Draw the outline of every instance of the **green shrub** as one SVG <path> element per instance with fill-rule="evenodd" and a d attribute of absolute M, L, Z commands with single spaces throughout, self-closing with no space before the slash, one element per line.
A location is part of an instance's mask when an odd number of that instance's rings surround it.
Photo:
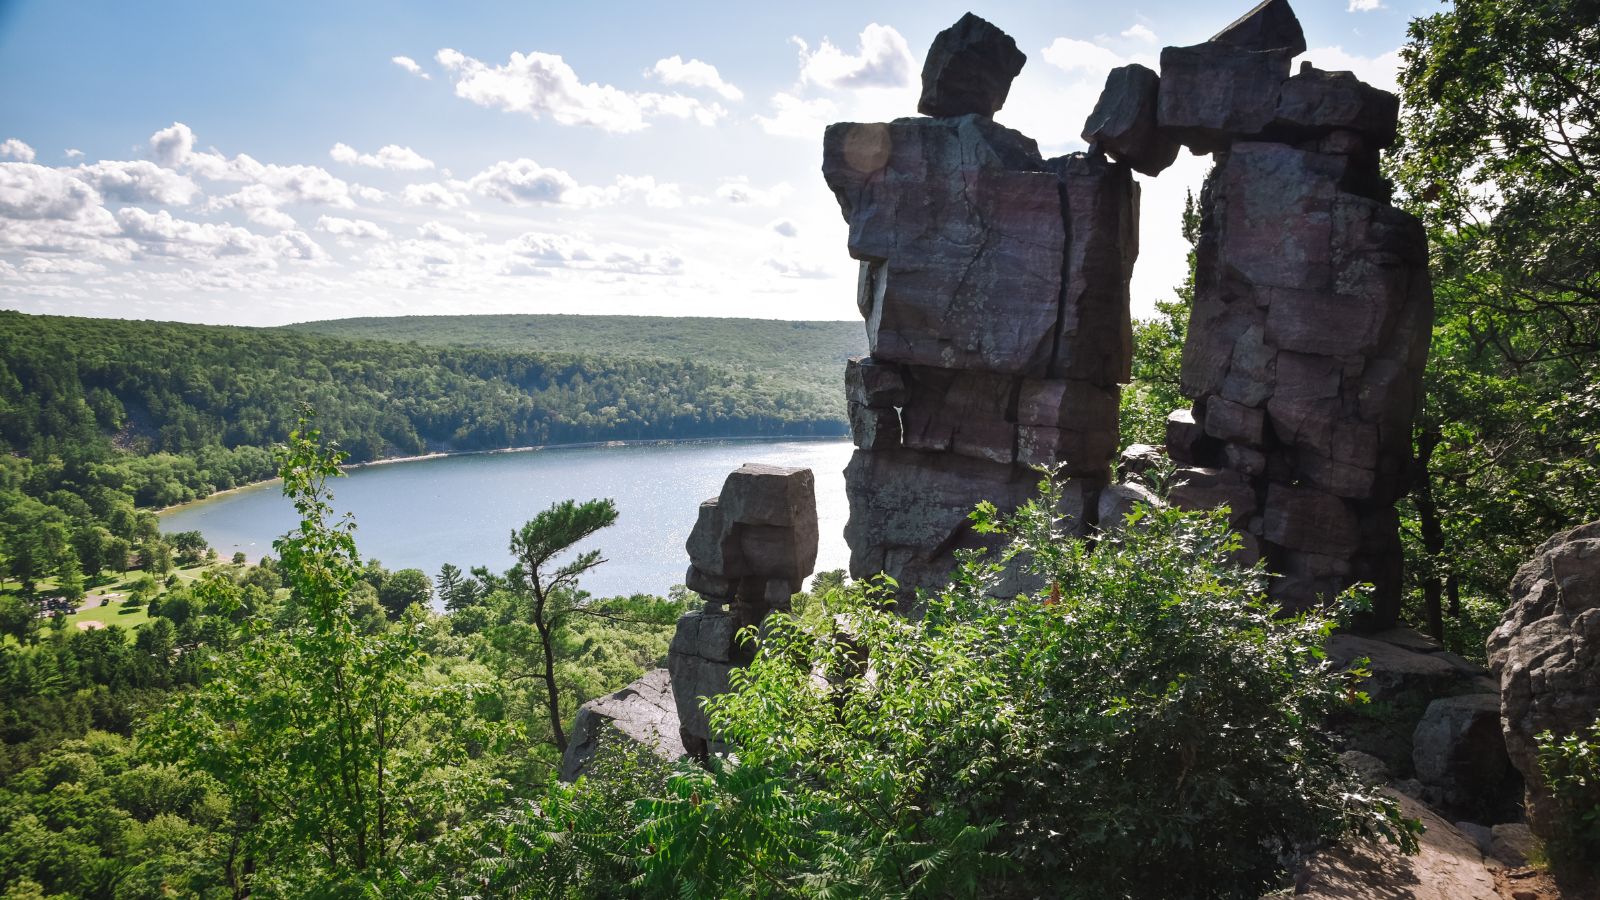
<path fill-rule="evenodd" d="M 1600 880 L 1600 871 L 1595 861 L 1600 860 L 1600 718 L 1587 728 L 1558 739 L 1549 730 L 1537 736 L 1540 769 L 1546 785 L 1555 799 L 1559 813 L 1558 835 L 1549 842 L 1546 851 L 1552 865 L 1558 871 Z"/>
<path fill-rule="evenodd" d="M 1411 852 L 1419 826 L 1402 818 L 1395 802 L 1363 790 L 1339 765 L 1334 740 L 1319 723 L 1361 696 L 1325 661 L 1321 645 L 1331 625 L 1320 617 L 1282 618 L 1262 597 L 1262 574 L 1228 562 L 1238 542 L 1219 515 L 1145 510 L 1123 531 L 1092 544 L 1064 536 L 1054 515 L 1060 490 L 1047 478 L 1041 499 L 1003 521 L 986 505 L 973 515 L 977 529 L 1011 537 L 1001 560 L 970 559 L 919 621 L 888 611 L 891 582 L 828 591 L 826 602 L 767 620 L 754 664 L 733 672 L 734 691 L 709 701 L 712 725 L 738 752 L 704 770 L 684 766 L 621 815 L 614 793 L 600 800 L 592 782 L 555 791 L 542 812 L 522 821 L 546 843 L 521 849 L 572 863 L 578 846 L 596 879 L 548 885 L 589 895 L 940 897 L 952 896 L 1253 897 L 1281 885 L 1294 855 L 1322 839 L 1381 835 Z M 1000 567 L 1012 560 L 1025 566 L 1043 588 L 1011 599 L 994 598 Z"/>

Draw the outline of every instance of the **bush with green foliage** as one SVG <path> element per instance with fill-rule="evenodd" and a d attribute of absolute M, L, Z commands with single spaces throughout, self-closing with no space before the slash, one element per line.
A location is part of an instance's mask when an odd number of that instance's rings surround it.
<path fill-rule="evenodd" d="M 1600 794 L 1600 717 L 1587 728 L 1559 738 L 1547 730 L 1537 736 L 1539 764 L 1544 781 L 1559 808 L 1559 836 L 1550 841 L 1546 849 L 1550 862 L 1557 872 L 1593 879 L 1600 888 Z"/>
<path fill-rule="evenodd" d="M 682 768 L 636 801 L 623 819 L 613 791 L 595 781 L 553 789 L 549 803 L 505 827 L 546 838 L 521 842 L 492 871 L 551 876 L 541 887 L 594 895 L 937 897 L 941 896 L 1248 897 L 1281 885 L 1288 861 L 1317 840 L 1379 835 L 1414 851 L 1417 825 L 1402 818 L 1395 802 L 1360 787 L 1338 762 L 1335 740 L 1319 723 L 1361 696 L 1320 650 L 1331 623 L 1319 617 L 1281 618 L 1262 596 L 1261 572 L 1240 569 L 1228 559 L 1238 542 L 1219 515 L 1145 510 L 1128 527 L 1091 544 L 1065 537 L 1056 521 L 1059 489 L 1047 479 L 1042 498 L 1002 521 L 985 505 L 975 514 L 978 528 L 1011 537 L 1003 560 L 971 559 L 917 622 L 885 609 L 887 593 L 858 587 L 812 598 L 803 617 L 778 614 L 766 621 L 756 661 L 733 675 L 735 690 L 708 702 L 713 726 L 737 751 L 706 769 Z M 1012 599 L 993 598 L 1000 565 L 1009 559 L 1025 565 L 1043 587 Z"/>

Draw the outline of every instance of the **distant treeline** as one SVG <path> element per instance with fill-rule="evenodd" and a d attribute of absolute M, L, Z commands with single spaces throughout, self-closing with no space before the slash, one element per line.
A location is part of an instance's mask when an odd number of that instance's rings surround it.
<path fill-rule="evenodd" d="M 172 469 L 171 478 L 140 478 L 140 506 L 184 501 L 205 487 L 222 488 L 270 475 L 269 455 L 252 451 L 282 439 L 300 403 L 312 405 L 320 428 L 357 462 L 437 450 L 481 450 L 526 445 L 606 440 L 846 433 L 837 389 L 825 398 L 809 385 L 791 385 L 776 373 L 680 360 L 590 356 L 346 340 L 280 330 L 36 316 L 0 311 L 0 449 L 35 460 L 100 458 L 112 444 L 140 456 L 172 455 L 157 467 Z M 718 358 L 716 342 L 735 337 L 729 333 L 708 336 L 707 359 Z"/>

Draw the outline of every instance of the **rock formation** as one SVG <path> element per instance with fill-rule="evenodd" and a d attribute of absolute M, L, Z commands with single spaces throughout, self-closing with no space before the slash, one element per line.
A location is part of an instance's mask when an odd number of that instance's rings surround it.
<path fill-rule="evenodd" d="M 703 502 L 686 545 L 691 562 L 684 583 L 704 599 L 703 608 L 680 617 L 670 649 L 668 664 L 683 748 L 699 760 L 721 748 L 711 733 L 700 699 L 728 691 L 730 669 L 750 662 L 755 648 L 738 640 L 740 629 L 759 624 L 772 609 L 785 609 L 814 568 L 819 540 L 813 473 L 808 469 L 746 464 L 728 476 L 718 497 Z"/>
<path fill-rule="evenodd" d="M 1501 700 L 1500 716 L 1509 758 L 1526 779 L 1528 823 L 1534 834 L 1548 839 L 1557 833 L 1556 807 L 1540 776 L 1535 736 L 1547 730 L 1561 738 L 1587 728 L 1600 714 L 1600 523 L 1593 523 L 1553 535 L 1517 573 L 1511 585 L 1512 602 L 1502 621 L 1486 642 L 1490 666 L 1499 683 Z"/>
<path fill-rule="evenodd" d="M 860 261 L 857 302 L 867 325 L 870 356 L 849 361 L 845 380 L 856 452 L 845 473 L 851 512 L 846 534 L 855 578 L 886 572 L 900 583 L 903 594 L 944 583 L 958 550 L 989 545 L 970 529 L 966 515 L 982 499 L 1009 510 L 1032 495 L 1037 476 L 1030 466 L 1061 463 L 1069 477 L 1064 514 L 1084 530 L 1094 521 L 1095 492 L 1106 483 L 1117 446 L 1118 385 L 1128 379 L 1131 354 L 1128 283 L 1137 249 L 1137 189 L 1127 168 L 1096 153 L 1043 159 L 1032 139 L 992 121 L 1025 58 L 998 28 L 969 15 L 936 39 L 927 59 L 921 110 L 938 117 L 831 125 L 825 133 L 823 173 L 849 225 L 849 252 Z"/>
<path fill-rule="evenodd" d="M 1032 140 L 992 121 L 1024 59 L 999 29 L 970 15 L 939 35 L 928 55 L 920 110 L 933 117 L 830 125 L 824 137 L 823 173 L 849 225 L 848 251 L 860 262 L 857 297 L 872 355 L 851 362 L 845 379 L 856 455 L 847 469 L 852 576 L 888 572 L 909 592 L 943 582 L 958 549 L 986 546 L 967 526 L 966 512 L 981 499 L 1011 508 L 1032 492 L 1034 465 L 1062 464 L 1070 480 L 1064 514 L 1083 531 L 1132 502 L 1125 492 L 1098 502 L 1116 446 L 1119 385 L 1128 379 L 1131 356 L 1128 283 L 1137 249 L 1138 192 L 1130 168 L 1152 176 L 1173 162 L 1180 144 L 1217 162 L 1204 190 L 1195 297 L 1183 360 L 1183 389 L 1195 404 L 1170 419 L 1166 451 L 1180 465 L 1170 499 L 1185 508 L 1227 504 L 1246 545 L 1243 561 L 1266 560 L 1273 597 L 1292 611 L 1328 601 L 1353 582 L 1377 585 L 1371 625 L 1389 625 L 1397 612 L 1401 560 L 1394 503 L 1403 493 L 1432 308 L 1424 232 L 1416 220 L 1391 206 L 1377 161 L 1396 135 L 1397 100 L 1346 73 L 1289 67 L 1307 43 L 1287 0 L 1267 0 L 1203 44 L 1163 50 L 1160 75 L 1139 65 L 1114 69 L 1082 133 L 1091 151 L 1045 160 Z"/>
<path fill-rule="evenodd" d="M 1291 611 L 1326 602 L 1354 582 L 1376 585 L 1372 625 L 1390 625 L 1398 610 L 1401 556 L 1394 502 L 1405 492 L 1411 435 L 1430 332 L 1432 304 L 1423 227 L 1390 204 L 1378 167 L 1379 151 L 1394 141 L 1397 99 L 1344 74 L 1305 67 L 1291 78 L 1289 61 L 1306 43 L 1285 0 L 1269 0 L 1208 43 L 1162 51 L 1157 126 L 1197 153 L 1214 153 L 1215 165 L 1203 191 L 1194 302 L 1183 357 L 1182 388 L 1195 404 L 1169 420 L 1168 453 L 1181 465 L 1172 501 L 1187 507 L 1229 502 L 1237 526 L 1275 574 L 1270 594 Z"/>
<path fill-rule="evenodd" d="M 572 782 L 585 773 L 612 729 L 667 760 L 676 760 L 685 754 L 679 731 L 679 721 L 668 670 L 659 668 L 648 672 L 627 687 L 615 693 L 586 702 L 578 710 L 560 768 L 560 780 Z"/>

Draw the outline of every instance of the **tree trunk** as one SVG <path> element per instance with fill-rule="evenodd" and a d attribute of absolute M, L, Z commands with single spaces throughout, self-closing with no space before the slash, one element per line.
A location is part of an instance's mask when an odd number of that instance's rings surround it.
<path fill-rule="evenodd" d="M 1418 441 L 1417 469 L 1419 473 L 1415 498 L 1424 550 L 1429 569 L 1423 582 L 1426 631 L 1437 640 L 1443 640 L 1442 602 L 1444 585 L 1440 573 L 1444 548 L 1443 531 L 1433 493 L 1429 463 L 1439 439 L 1438 429 L 1430 428 L 1424 430 Z"/>
<path fill-rule="evenodd" d="M 552 631 L 545 619 L 545 599 L 542 589 L 535 584 L 536 602 L 534 624 L 539 633 L 543 655 L 543 678 L 546 688 L 548 713 L 554 742 L 558 752 L 564 753 L 567 747 L 567 739 L 563 728 L 559 702 L 559 694 L 554 669 L 554 652 Z"/>

